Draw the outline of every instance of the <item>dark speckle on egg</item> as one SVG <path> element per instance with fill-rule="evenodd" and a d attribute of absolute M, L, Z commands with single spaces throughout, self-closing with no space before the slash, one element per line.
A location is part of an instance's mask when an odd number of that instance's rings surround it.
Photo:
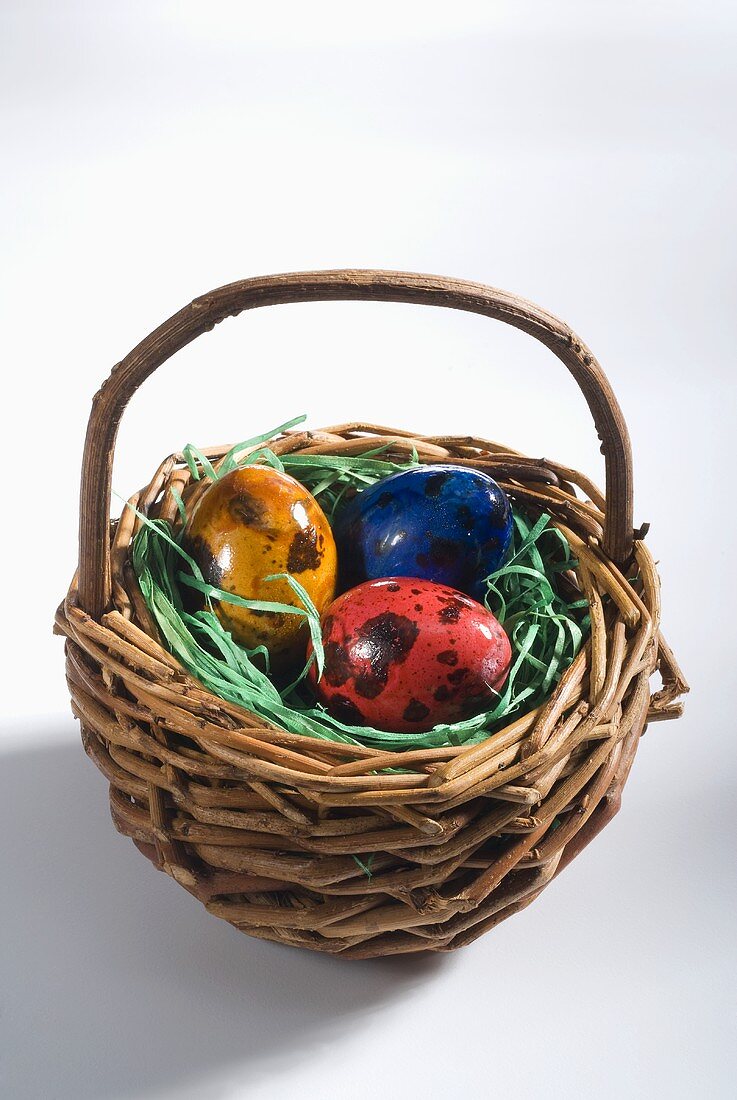
<path fill-rule="evenodd" d="M 462 553 L 462 548 L 458 541 L 440 537 L 431 537 L 428 552 L 417 554 L 417 562 L 424 569 L 446 569 L 452 567 Z"/>
<path fill-rule="evenodd" d="M 221 587 L 224 571 L 204 536 L 198 534 L 193 537 L 185 538 L 184 543 L 184 548 L 197 562 L 205 581 L 217 588 Z M 229 587 L 233 590 L 233 586 Z"/>
<path fill-rule="evenodd" d="M 324 645 L 325 657 L 325 676 L 330 686 L 340 687 L 352 676 L 352 666 L 345 647 L 338 642 L 330 640 Z"/>
<path fill-rule="evenodd" d="M 475 525 L 475 518 L 471 509 L 467 504 L 459 505 L 457 512 L 458 518 L 464 530 L 471 532 Z"/>
<path fill-rule="evenodd" d="M 385 681 L 373 674 L 373 672 L 360 673 L 354 677 L 354 687 L 355 691 L 362 699 L 369 700 L 375 699 L 384 689 L 385 685 Z"/>
<path fill-rule="evenodd" d="M 447 678 L 450 683 L 456 685 L 462 682 L 468 674 L 468 668 L 457 668 L 452 672 L 447 674 Z"/>
<path fill-rule="evenodd" d="M 361 648 L 361 653 L 368 667 L 356 680 L 357 691 L 366 698 L 375 698 L 386 686 L 390 664 L 403 664 L 417 639 L 418 629 L 415 623 L 406 617 L 387 610 L 379 615 L 366 621 L 357 631 Z M 399 586 L 386 585 L 386 591 L 395 592 L 399 590 Z"/>
<path fill-rule="evenodd" d="M 253 494 L 241 489 L 230 501 L 228 506 L 231 515 L 237 522 L 263 529 L 268 514 L 263 502 Z"/>
<path fill-rule="evenodd" d="M 320 538 L 314 525 L 298 530 L 294 535 L 290 544 L 287 562 L 287 571 L 292 574 L 298 574 L 306 571 L 319 569 L 323 555 Z"/>
<path fill-rule="evenodd" d="M 420 722 L 427 718 L 430 711 L 428 706 L 413 697 L 403 712 L 403 720 L 407 722 L 414 723 Z"/>
<path fill-rule="evenodd" d="M 330 710 L 334 717 L 346 724 L 359 726 L 364 724 L 362 715 L 355 703 L 346 696 L 337 694 L 332 697 Z"/>
<path fill-rule="evenodd" d="M 437 654 L 436 660 L 441 663 L 452 667 L 458 664 L 458 652 L 452 649 L 448 649 Z"/>
<path fill-rule="evenodd" d="M 435 470 L 425 479 L 424 486 L 424 491 L 426 496 L 432 499 L 437 498 L 451 475 L 449 471 L 443 470 Z"/>

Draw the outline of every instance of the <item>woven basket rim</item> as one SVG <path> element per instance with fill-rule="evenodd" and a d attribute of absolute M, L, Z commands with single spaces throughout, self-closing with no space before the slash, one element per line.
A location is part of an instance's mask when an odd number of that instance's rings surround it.
<path fill-rule="evenodd" d="M 605 495 L 585 476 L 550 459 L 535 460 L 492 441 L 469 436 L 422 436 L 406 430 L 359 422 L 317 429 L 286 432 L 269 444 L 278 455 L 293 453 L 356 454 L 373 449 L 379 442 L 392 446 L 386 457 L 402 459 L 415 450 L 421 463 L 451 462 L 492 472 L 506 491 L 518 496 L 521 492 L 538 504 L 543 495 L 520 484 L 504 480 L 501 474 L 532 475 L 540 485 L 564 475 L 572 485 L 583 486 L 594 500 L 546 501 L 554 514 L 557 503 L 580 508 L 575 517 L 584 530 L 577 533 L 553 515 L 553 523 L 561 529 L 579 553 L 590 552 L 590 567 L 599 571 L 608 561 L 600 547 Z M 124 514 L 120 521 L 111 521 L 110 530 L 114 567 L 113 587 L 119 596 L 129 584 L 138 590 L 135 613 L 146 622 L 147 644 L 140 633 L 129 626 L 129 645 L 143 645 L 147 654 L 175 668 L 185 691 L 205 697 L 239 721 L 247 721 L 256 736 L 259 729 L 281 735 L 297 750 L 299 746 L 308 757 L 316 744 L 315 737 L 287 732 L 240 705 L 211 693 L 163 646 L 130 571 L 125 581 L 126 549 L 142 525 L 139 519 Z M 171 452 L 158 466 L 150 483 L 126 502 L 148 514 L 174 473 L 184 475 L 188 465 L 182 452 Z M 611 590 L 619 601 L 619 609 L 628 628 L 636 625 L 645 609 L 640 599 L 631 591 L 617 566 L 607 563 L 617 579 Z M 669 689 L 659 695 L 654 709 L 661 712 L 686 690 L 683 676 L 668 648 L 669 665 L 663 670 Z M 79 605 L 78 574 L 75 574 L 60 615 L 66 620 L 77 614 L 90 621 Z M 352 753 L 369 758 L 384 755 L 400 762 L 405 756 L 401 751 L 352 746 Z M 569 681 L 580 678 L 581 655 L 562 675 L 556 690 L 562 694 L 570 690 Z M 441 452 L 447 444 L 489 452 L 487 461 L 461 454 L 450 457 Z M 459 756 L 478 750 L 479 746 L 448 746 L 424 750 L 409 750 L 410 756 L 448 751 Z M 655 576 L 654 562 L 642 539 L 634 542 L 633 557 L 648 562 L 648 570 Z M 231 446 L 221 445 L 201 449 L 216 468 Z M 133 609 L 130 600 L 124 597 L 111 616 L 123 615 L 130 622 Z M 167 519 L 176 520 L 175 497 L 169 497 Z M 527 724 L 530 713 L 517 716 L 509 725 Z M 205 480 L 196 485 L 192 503 L 206 486 Z M 181 493 L 181 476 L 174 482 Z M 110 621 L 109 614 L 101 617 L 101 622 Z M 491 736 L 504 734 L 505 726 Z M 654 712 L 649 720 L 662 717 Z M 589 639 L 584 648 L 593 646 Z"/>

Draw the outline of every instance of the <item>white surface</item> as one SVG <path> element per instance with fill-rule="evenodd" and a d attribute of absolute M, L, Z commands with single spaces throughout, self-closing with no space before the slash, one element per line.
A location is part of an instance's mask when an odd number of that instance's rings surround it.
<path fill-rule="evenodd" d="M 0 1093 L 15 1098 L 180 1098 L 511 1095 L 526 1098 L 733 1096 L 735 1071 L 735 736 L 731 706 L 735 615 L 732 439 L 735 413 L 735 14 L 728 4 L 656 3 L 273 5 L 273 11 L 235 3 L 6 3 L 0 11 L 3 406 L 3 715 L 0 733 Z M 114 361 L 168 314 L 211 286 L 252 274 L 335 266 L 392 267 L 465 276 L 523 293 L 574 324 L 608 370 L 629 422 L 635 450 L 636 522 L 651 521 L 650 543 L 662 558 L 665 631 L 694 687 L 682 722 L 652 727 L 643 741 L 618 819 L 532 907 L 456 957 L 350 965 L 249 940 L 210 916 L 112 831 L 104 782 L 84 757 L 68 710 L 60 640 L 50 637 L 51 615 L 74 570 L 79 459 L 90 397 Z M 482 319 L 412 307 L 333 304 L 259 311 L 221 326 L 167 364 L 132 402 L 121 432 L 114 484 L 126 494 L 143 482 L 161 456 L 186 442 L 233 441 L 306 410 L 314 426 L 358 415 L 423 430 L 475 431 L 600 475 L 601 461 L 584 403 L 559 363 L 525 337 Z"/>

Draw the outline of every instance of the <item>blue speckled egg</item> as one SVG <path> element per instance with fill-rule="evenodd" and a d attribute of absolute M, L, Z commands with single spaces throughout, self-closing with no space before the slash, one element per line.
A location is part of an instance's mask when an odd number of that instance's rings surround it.
<path fill-rule="evenodd" d="M 505 493 L 489 475 L 474 469 L 451 465 L 427 465 L 395 474 L 362 491 L 339 512 L 334 529 L 341 573 L 342 589 L 370 580 L 396 576 L 419 577 L 456 588 L 480 600 L 484 593 L 483 579 L 501 566 L 508 552 L 512 533 L 511 509 Z"/>

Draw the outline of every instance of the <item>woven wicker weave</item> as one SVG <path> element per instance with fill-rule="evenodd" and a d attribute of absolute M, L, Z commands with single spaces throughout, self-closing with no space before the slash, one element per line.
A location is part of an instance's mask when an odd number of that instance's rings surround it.
<path fill-rule="evenodd" d="M 632 526 L 631 449 L 621 412 L 597 361 L 567 326 L 528 302 L 477 284 L 409 274 L 351 271 L 278 276 L 235 283 L 196 300 L 160 327 L 118 364 L 93 401 L 82 473 L 79 572 L 56 618 L 56 630 L 66 635 L 67 679 L 86 750 L 109 782 L 114 825 L 213 913 L 253 936 L 356 958 L 461 947 L 532 901 L 614 815 L 646 721 L 678 716 L 687 686 L 660 632 L 659 584 L 652 556 Z M 121 412 L 140 383 L 176 351 L 224 318 L 255 306 L 330 299 L 362 299 L 424 303 L 479 313 L 512 324 L 540 340 L 567 366 L 579 384 L 594 416 L 606 462 L 607 498 L 586 477 L 553 461 L 532 459 L 482 439 L 426 437 L 359 423 L 283 436 L 273 447 L 278 452 L 359 454 L 383 441 L 399 459 L 415 446 L 422 462 L 454 461 L 488 471 L 528 511 L 546 510 L 568 538 L 579 561 L 576 577 L 591 607 L 591 637 L 545 704 L 477 745 L 390 753 L 285 733 L 243 709 L 209 694 L 161 647 L 127 559 L 137 522 L 130 510 L 110 526 L 111 461 Z M 171 455 L 133 501 L 148 516 L 178 520 L 172 485 L 186 497 L 194 489 L 181 455 Z M 652 695 L 649 680 L 658 669 L 663 687 Z M 381 772 L 388 766 L 407 768 L 406 774 Z"/>

